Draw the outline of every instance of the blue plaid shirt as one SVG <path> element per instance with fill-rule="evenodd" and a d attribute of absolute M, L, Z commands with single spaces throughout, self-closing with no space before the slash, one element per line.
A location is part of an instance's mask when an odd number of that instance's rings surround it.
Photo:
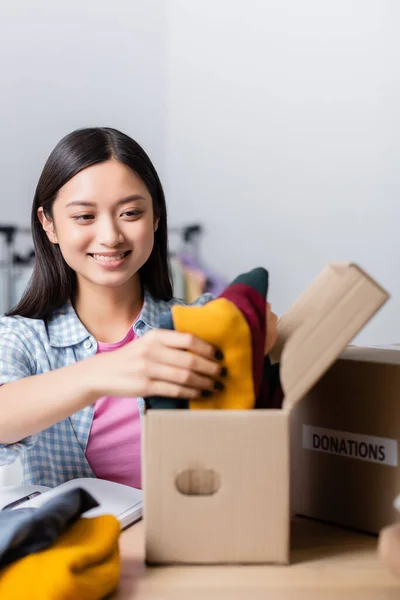
<path fill-rule="evenodd" d="M 64 367 L 96 354 L 97 350 L 97 342 L 80 321 L 71 303 L 67 303 L 64 307 L 57 310 L 48 321 L 19 317 L 1 317 L 0 322 L 0 384 Z M 13 444 L 0 445 L 0 465 L 10 464 L 20 457 L 23 469 L 23 483 L 34 484 L 52 487 L 74 478 L 96 477 L 86 458 L 85 453 L 94 414 L 94 405 L 91 404 L 78 412 L 35 435 L 31 435 Z M 178 298 L 167 302 L 155 300 L 149 293 L 145 292 L 143 308 L 133 327 L 136 335 L 140 336 L 152 329 L 158 327 L 160 316 L 171 308 L 175 304 L 183 304 Z M 204 294 L 194 303 L 202 305 L 212 299 L 211 294 Z M 144 403 L 143 398 L 138 398 L 139 408 L 143 414 Z M 33 402 L 41 402 L 33 397 L 26 400 Z M 57 402 L 57 392 L 53 400 Z"/>

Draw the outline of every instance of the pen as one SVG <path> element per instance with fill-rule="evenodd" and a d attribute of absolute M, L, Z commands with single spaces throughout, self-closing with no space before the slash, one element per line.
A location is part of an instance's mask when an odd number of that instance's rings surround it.
<path fill-rule="evenodd" d="M 41 492 L 37 491 L 34 492 L 26 496 L 12 502 L 3 507 L 1 510 L 10 510 L 23 503 L 41 494 Z"/>

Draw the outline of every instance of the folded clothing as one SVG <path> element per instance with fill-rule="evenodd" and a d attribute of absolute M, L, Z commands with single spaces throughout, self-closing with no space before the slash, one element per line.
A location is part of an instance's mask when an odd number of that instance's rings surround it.
<path fill-rule="evenodd" d="M 25 597 L 31 600 L 99 600 L 106 597 L 116 589 L 120 575 L 120 561 L 118 541 L 120 530 L 119 522 L 112 514 L 91 518 L 82 518 L 75 522 L 51 547 L 24 557 L 0 571 L 0 598 L 7 600 L 20 600 Z"/>
<path fill-rule="evenodd" d="M 158 397 L 151 397 L 146 400 L 146 407 L 153 409 L 188 408 L 195 409 L 242 409 L 279 407 L 283 397 L 275 392 L 280 387 L 278 370 L 271 365 L 269 359 L 264 357 L 264 350 L 267 331 L 266 312 L 266 304 L 268 289 L 268 272 L 262 268 L 257 268 L 236 278 L 219 297 L 200 307 L 173 306 L 171 312 L 164 316 L 160 324 L 162 328 L 191 333 L 220 349 L 224 357 L 223 365 L 226 369 L 226 375 L 223 379 L 225 389 L 214 391 L 210 397 L 190 401 Z"/>
<path fill-rule="evenodd" d="M 98 506 L 98 502 L 85 490 L 80 487 L 61 494 L 40 507 L 34 508 L 20 508 L 9 511 L 0 512 L 0 569 L 10 563 L 31 553 L 36 552 L 51 546 L 58 537 L 87 510 Z"/>

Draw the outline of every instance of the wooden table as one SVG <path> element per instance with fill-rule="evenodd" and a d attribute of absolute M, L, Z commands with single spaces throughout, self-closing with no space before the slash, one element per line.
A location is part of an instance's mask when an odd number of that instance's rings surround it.
<path fill-rule="evenodd" d="M 122 570 L 119 591 L 112 597 L 119 600 L 152 598 L 156 600 L 195 600 L 202 599 L 235 600 L 240 598 L 262 600 L 271 598 L 279 600 L 308 600 L 312 599 L 331 600 L 373 600 L 400 599 L 400 579 L 392 575 L 382 563 L 377 554 L 377 537 L 365 535 L 304 519 L 295 519 L 292 528 L 292 563 L 288 566 L 197 566 L 145 567 L 143 562 L 144 550 L 143 523 L 139 522 L 122 533 L 120 541 L 122 561 Z"/>

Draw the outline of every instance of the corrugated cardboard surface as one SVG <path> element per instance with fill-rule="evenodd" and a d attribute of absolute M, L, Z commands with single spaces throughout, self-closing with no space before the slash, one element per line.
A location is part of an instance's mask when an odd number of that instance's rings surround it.
<path fill-rule="evenodd" d="M 352 348 L 345 352 L 346 358 L 336 362 L 315 387 L 299 404 L 292 414 L 292 500 L 294 512 L 377 534 L 383 526 L 397 521 L 400 515 L 393 507 L 393 502 L 400 489 L 400 467 L 392 465 L 399 462 L 400 432 L 400 364 L 396 364 L 396 356 L 391 349 L 385 350 Z M 331 453 L 304 448 L 304 425 L 331 430 L 323 441 L 333 437 L 339 446 L 329 448 Z M 344 438 L 357 440 L 357 435 L 371 436 L 387 440 L 370 446 L 366 456 L 366 445 L 362 449 L 365 458 L 350 456 L 359 453 L 360 446 L 353 443 L 349 452 L 349 445 L 340 451 L 340 442 Z M 397 443 L 396 459 L 388 456 L 388 447 L 392 453 Z M 385 351 L 391 364 L 382 362 Z M 317 437 L 315 446 L 321 446 Z"/>
<path fill-rule="evenodd" d="M 144 447 L 147 458 L 144 476 L 144 515 L 146 534 L 146 560 L 152 563 L 260 563 L 267 562 L 286 563 L 289 559 L 289 414 L 283 411 L 148 411 L 145 416 L 145 432 Z M 186 495 L 179 492 L 176 485 L 176 478 L 188 469 L 203 469 L 217 473 L 220 487 L 213 495 Z"/>

